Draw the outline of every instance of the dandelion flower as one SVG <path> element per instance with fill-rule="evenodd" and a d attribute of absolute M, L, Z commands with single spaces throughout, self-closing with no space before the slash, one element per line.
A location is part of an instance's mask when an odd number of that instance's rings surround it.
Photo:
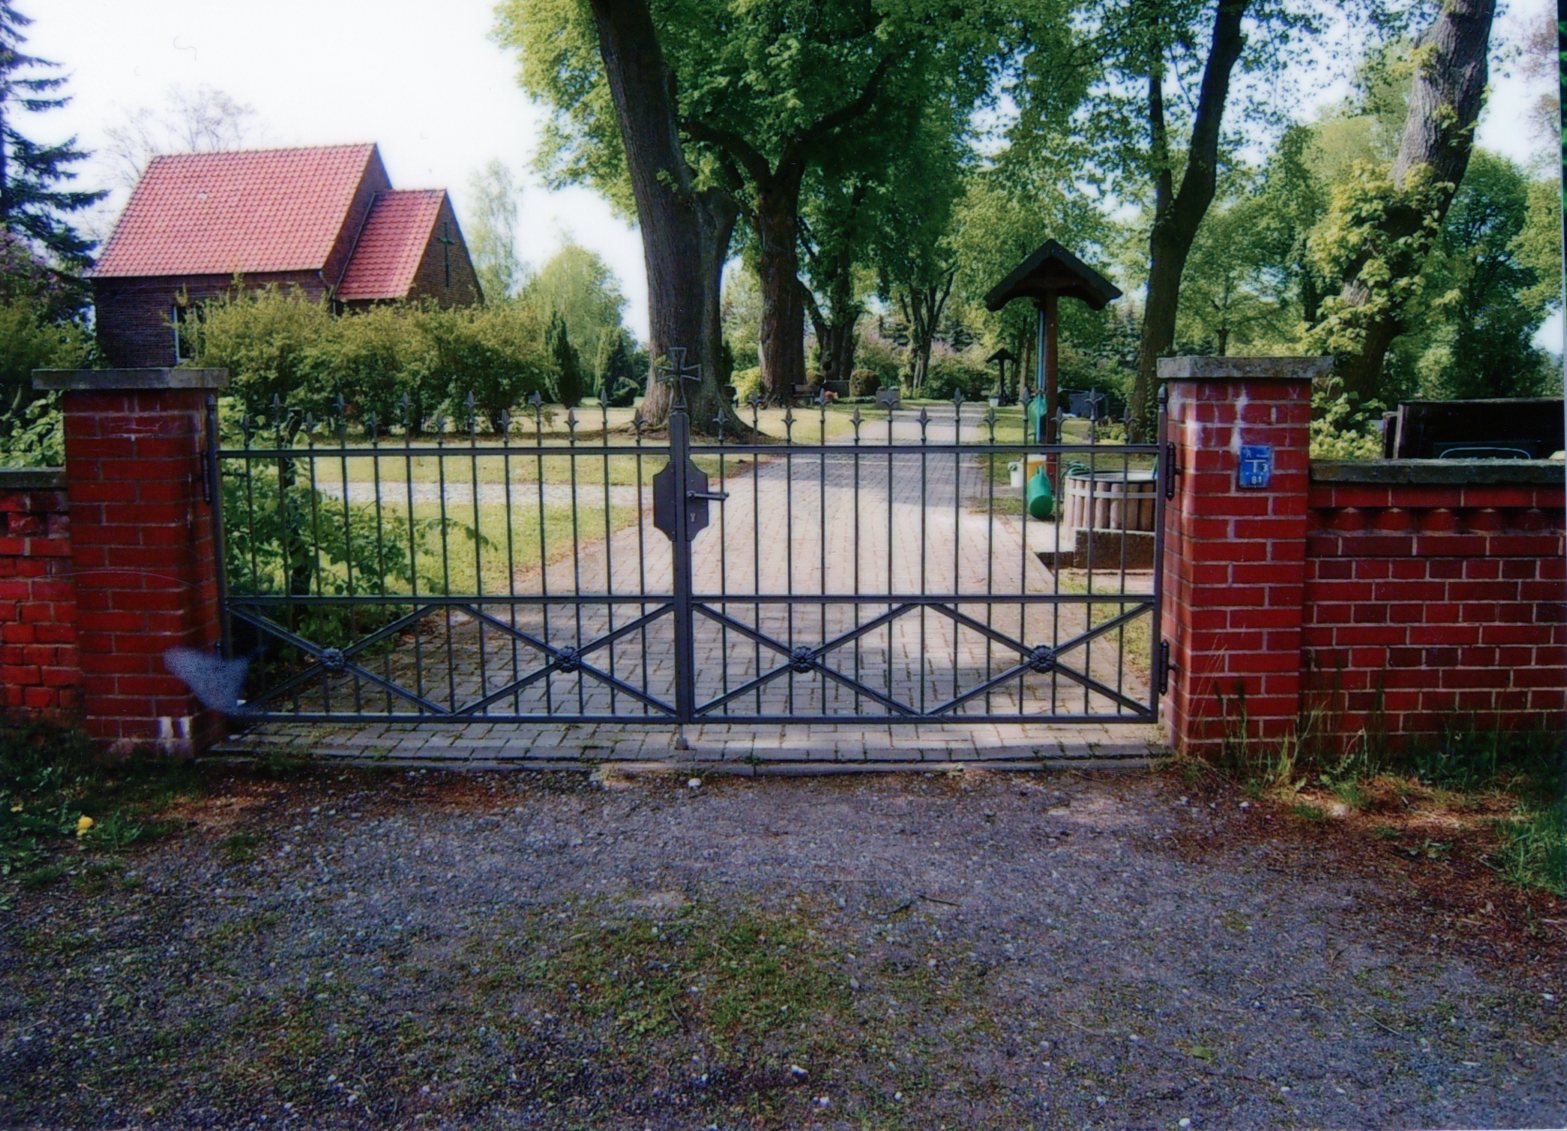
<path fill-rule="evenodd" d="M 88 831 L 93 827 L 95 823 L 93 819 L 84 815 L 79 817 L 76 826 L 76 834 L 79 838 L 85 836 Z"/>

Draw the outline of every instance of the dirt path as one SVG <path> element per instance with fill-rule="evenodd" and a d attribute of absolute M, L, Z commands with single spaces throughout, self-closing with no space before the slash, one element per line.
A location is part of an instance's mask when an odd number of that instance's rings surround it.
<path fill-rule="evenodd" d="M 226 777 L 181 814 L 187 830 L 110 869 L 20 897 L 0 925 L 0 1122 L 6 1126 L 227 1127 L 851 1128 L 1563 1126 L 1567 950 L 1561 903 L 1486 895 L 1484 906 L 1442 907 L 1421 898 L 1415 872 L 1440 886 L 1444 864 L 1315 840 L 1310 829 L 1233 795 L 1185 796 L 1173 775 L 993 775 L 970 773 L 819 780 L 614 779 L 597 786 L 576 775 L 315 774 L 282 782 Z"/>

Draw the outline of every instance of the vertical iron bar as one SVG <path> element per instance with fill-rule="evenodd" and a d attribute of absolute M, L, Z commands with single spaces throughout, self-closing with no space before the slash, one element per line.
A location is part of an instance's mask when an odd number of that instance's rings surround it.
<path fill-rule="evenodd" d="M 727 602 L 721 600 L 728 596 L 729 588 L 727 578 L 727 507 L 721 506 L 719 510 L 719 586 L 720 608 L 726 617 L 729 613 Z M 727 465 L 726 454 L 723 448 L 725 441 L 725 407 L 721 407 L 715 417 L 715 422 L 720 450 L 718 454 L 718 493 L 727 495 Z M 729 627 L 725 624 L 720 627 L 720 679 L 721 693 L 727 695 L 730 687 L 729 666 Z M 724 707 L 724 715 L 730 714 L 730 707 L 727 702 Z"/>
<path fill-rule="evenodd" d="M 861 593 L 860 577 L 861 531 L 860 452 L 862 416 L 857 406 L 852 416 L 853 436 L 852 468 L 854 515 L 852 542 L 852 592 L 857 595 Z M 854 680 L 857 686 L 861 681 L 862 653 L 862 639 L 857 634 L 854 641 Z M 863 714 L 865 697 L 856 689 L 854 696 L 855 716 Z M 853 608 L 853 619 L 857 627 L 863 618 L 863 610 L 856 604 Z"/>
<path fill-rule="evenodd" d="M 669 417 L 670 466 L 673 470 L 675 532 L 672 541 L 672 578 L 675 623 L 676 699 L 676 722 L 684 724 L 694 721 L 694 655 L 691 560 L 689 524 L 689 488 L 688 466 L 690 445 L 689 416 L 680 384 L 682 377 L 677 364 L 672 406 Z"/>
<path fill-rule="evenodd" d="M 761 595 L 760 554 L 760 532 L 759 479 L 761 460 L 757 457 L 752 464 L 753 504 L 752 508 L 753 528 L 752 546 L 753 554 L 753 593 Z M 751 671 L 752 679 L 760 676 L 762 659 L 760 641 L 753 639 L 753 667 Z M 756 394 L 751 399 L 753 433 L 760 435 L 759 422 L 760 395 Z M 762 604 L 758 600 L 753 606 L 753 626 L 758 634 L 764 632 L 761 615 Z M 760 716 L 762 709 L 762 690 L 759 684 L 755 693 L 755 711 Z"/>
<path fill-rule="evenodd" d="M 519 655 L 519 641 L 515 633 L 518 626 L 518 607 L 516 600 L 515 528 L 513 510 L 511 458 L 509 444 L 511 422 L 510 411 L 502 411 L 501 420 L 503 491 L 506 531 L 508 595 L 511 599 L 507 620 L 514 632 L 510 635 L 511 667 L 511 677 L 513 684 L 520 678 Z M 521 691 L 513 693 L 513 714 L 521 714 Z"/>
<path fill-rule="evenodd" d="M 229 614 L 229 589 L 227 551 L 223 509 L 218 402 L 216 395 L 209 393 L 206 398 L 206 471 L 209 496 L 211 534 L 219 615 L 221 656 L 231 660 L 233 651 L 232 632 Z"/>
<path fill-rule="evenodd" d="M 636 450 L 635 454 L 637 495 L 638 580 L 639 594 L 644 599 L 638 606 L 639 616 L 645 618 L 647 614 L 646 543 L 646 505 L 644 495 L 644 425 L 640 410 L 635 410 L 633 421 Z M 647 627 L 645 622 L 640 629 L 640 652 L 641 689 L 645 697 L 649 691 L 649 662 Z M 650 710 L 644 701 L 643 708 L 644 716 Z"/>
<path fill-rule="evenodd" d="M 919 572 L 918 593 L 923 598 L 927 593 L 927 556 L 928 534 L 927 530 L 928 476 L 928 438 L 929 412 L 922 406 L 920 413 L 920 490 L 918 498 L 919 516 Z M 927 655 L 926 622 L 926 606 L 922 601 L 919 607 L 918 696 L 918 710 L 922 716 L 926 709 Z"/>
<path fill-rule="evenodd" d="M 601 417 L 601 435 L 603 451 L 605 605 L 608 626 L 607 631 L 612 634 L 615 626 L 612 544 L 613 532 L 612 511 L 611 474 L 609 447 L 608 405 L 603 400 L 601 385 L 600 407 Z M 616 667 L 616 644 L 612 639 L 608 646 L 608 668 L 610 675 L 618 678 Z M 614 716 L 617 712 L 616 688 L 611 684 L 609 691 L 609 713 Z"/>
<path fill-rule="evenodd" d="M 997 453 L 994 448 L 997 417 L 996 409 L 991 409 L 986 418 L 988 444 L 992 446 L 985 457 L 987 487 L 986 532 L 987 536 L 985 573 L 986 577 L 986 623 L 990 624 L 994 615 L 994 608 L 990 599 L 994 595 L 995 545 L 994 531 L 995 523 L 995 482 Z M 993 642 L 987 634 L 985 641 L 986 656 L 984 677 L 987 684 L 993 675 Z M 987 690 L 985 694 L 985 713 L 989 715 L 993 708 L 991 691 Z"/>
<path fill-rule="evenodd" d="M 350 597 L 357 596 L 353 563 L 352 505 L 350 495 L 349 468 L 347 454 L 347 410 L 343 398 L 340 393 L 336 402 L 339 473 L 343 491 L 344 545 L 344 558 L 347 592 Z M 359 605 L 349 605 L 348 612 L 350 626 L 349 639 L 357 639 L 360 631 Z M 363 680 L 356 674 L 353 679 L 355 714 L 363 713 Z"/>
<path fill-rule="evenodd" d="M 951 457 L 954 525 L 953 538 L 953 558 L 954 568 L 951 591 L 954 597 L 953 608 L 961 613 L 961 606 L 956 597 L 962 592 L 960 558 L 961 534 L 961 495 L 962 457 L 957 449 L 962 444 L 962 394 L 961 389 L 954 394 L 954 451 Z M 960 659 L 961 629 L 956 621 L 951 621 L 953 639 L 952 697 L 956 699 L 960 692 Z"/>
<path fill-rule="evenodd" d="M 251 454 L 253 434 L 250 428 L 251 421 L 247 418 L 243 424 L 244 462 L 247 522 L 250 535 L 250 578 L 252 595 L 263 592 L 261 579 L 259 575 L 259 541 L 256 522 L 254 477 L 252 473 L 253 461 Z"/>
<path fill-rule="evenodd" d="M 824 384 L 819 406 L 818 433 L 819 557 L 818 593 L 824 598 L 827 591 L 827 532 L 826 509 L 827 484 L 826 467 L 827 456 L 826 439 L 826 393 Z M 824 714 L 828 712 L 828 682 L 824 663 L 819 678 L 819 711 Z M 818 645 L 827 641 L 827 605 L 825 599 L 819 603 L 819 632 Z"/>
<path fill-rule="evenodd" d="M 379 447 L 379 422 L 372 412 L 367 421 L 367 429 L 370 434 L 372 487 L 374 494 L 374 508 L 376 527 L 376 556 L 379 596 L 388 596 L 385 542 L 384 515 L 382 501 Z M 383 665 L 383 676 L 389 685 L 393 682 L 392 671 L 392 659 L 395 649 L 385 647 L 382 651 Z M 388 689 L 384 689 L 386 714 L 392 712 L 392 692 Z"/>
<path fill-rule="evenodd" d="M 1158 482 L 1163 477 L 1171 478 L 1170 441 L 1168 435 L 1167 405 L 1168 389 L 1162 386 L 1158 391 L 1157 448 L 1154 460 L 1155 476 L 1155 512 L 1154 519 L 1153 592 L 1150 634 L 1150 652 L 1149 707 L 1154 719 L 1158 717 L 1160 689 L 1167 673 L 1159 669 L 1163 661 L 1162 640 L 1162 617 L 1165 538 L 1165 510 L 1168 498 L 1173 490 L 1173 483 Z"/>
<path fill-rule="evenodd" d="M 894 522 L 895 502 L 894 433 L 894 405 L 890 399 L 887 405 L 887 489 L 886 495 L 887 539 L 884 557 L 886 562 L 886 592 L 888 596 L 887 613 L 891 613 L 894 606 L 891 598 L 894 591 Z M 886 671 L 886 694 L 889 699 L 896 699 L 894 692 L 894 620 L 889 620 L 887 626 Z"/>
<path fill-rule="evenodd" d="M 794 538 L 793 505 L 794 485 L 792 472 L 793 460 L 793 430 L 794 418 L 791 404 L 785 411 L 785 451 L 786 547 L 786 569 L 787 573 L 786 594 L 791 599 L 786 603 L 787 617 L 787 628 L 786 639 L 788 648 L 791 653 L 795 646 L 795 612 L 792 598 L 794 594 Z M 791 670 L 787 677 L 787 715 L 795 715 L 795 673 Z"/>
<path fill-rule="evenodd" d="M 546 523 L 545 461 L 543 449 L 542 398 L 536 391 L 530 399 L 534 410 L 537 473 L 536 480 L 538 507 L 537 517 L 539 540 L 539 563 L 540 595 L 546 599 L 549 593 Z M 542 678 L 546 716 L 553 714 L 553 694 L 554 672 Z M 549 602 L 545 600 L 540 602 L 542 632 L 541 639 L 547 644 L 551 644 Z M 549 658 L 547 654 L 540 658 L 547 663 Z"/>
<path fill-rule="evenodd" d="M 575 630 L 574 648 L 580 651 L 583 643 L 582 596 L 577 462 L 579 455 L 577 448 L 577 421 L 574 407 L 567 407 L 567 454 L 570 489 L 570 502 L 573 580 L 573 595 L 578 599 L 573 602 Z M 579 714 L 586 713 L 586 681 L 579 670 L 576 674 Z"/>
<path fill-rule="evenodd" d="M 477 420 L 473 395 L 469 393 L 467 406 L 470 453 L 469 466 L 473 519 L 474 571 L 473 594 L 475 598 L 474 609 L 481 614 L 485 611 L 483 572 L 483 526 L 480 496 L 479 460 L 477 453 Z M 479 663 L 478 697 L 482 699 L 488 694 L 487 652 L 485 622 L 476 616 L 474 623 Z"/>
<path fill-rule="evenodd" d="M 442 578 L 441 596 L 448 597 L 452 595 L 450 564 L 449 530 L 447 504 L 447 487 L 445 473 L 446 454 L 444 448 L 445 420 L 438 417 L 435 422 L 436 432 L 436 457 L 438 476 L 437 500 L 439 516 Z M 453 639 L 452 606 L 446 602 L 442 607 L 445 626 L 445 640 L 447 656 L 448 690 L 447 708 L 454 709 L 457 705 L 456 682 L 456 657 Z"/>
<path fill-rule="evenodd" d="M 318 598 L 324 596 L 321 550 L 321 526 L 320 505 L 321 495 L 318 488 L 313 420 L 307 416 L 305 423 L 310 519 L 310 526 L 315 579 L 315 594 Z M 326 672 L 322 680 L 322 710 L 327 713 L 332 712 L 331 691 L 331 672 Z M 323 641 L 326 646 L 337 647 L 337 641 Z"/>
<path fill-rule="evenodd" d="M 413 462 L 412 444 L 415 422 L 410 415 L 410 407 L 406 396 L 404 400 L 403 441 L 402 451 L 405 465 L 405 491 L 407 507 L 408 545 L 407 551 L 410 568 L 410 586 L 413 608 L 418 609 L 419 579 L 419 542 L 415 512 L 415 497 L 412 466 Z M 414 630 L 415 688 L 417 696 L 425 697 L 425 687 L 423 665 L 423 632 L 416 623 Z"/>

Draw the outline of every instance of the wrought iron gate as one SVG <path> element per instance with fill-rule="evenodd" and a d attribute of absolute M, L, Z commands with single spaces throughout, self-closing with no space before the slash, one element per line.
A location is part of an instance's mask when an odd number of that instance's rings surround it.
<path fill-rule="evenodd" d="M 536 398 L 523 419 L 502 419 L 495 439 L 480 438 L 471 404 L 465 431 L 450 432 L 441 420 L 423 437 L 408 412 L 393 430 L 370 416 L 351 429 L 342 405 L 326 423 L 275 405 L 267 420 L 242 422 L 240 442 L 214 451 L 228 566 L 222 595 L 234 654 L 251 658 L 240 710 L 251 719 L 735 723 L 1153 721 L 1160 693 L 1159 576 L 1165 474 L 1159 444 L 1121 444 L 1105 421 L 1070 422 L 1071 443 L 1032 443 L 1010 410 L 951 402 L 945 409 L 828 405 L 719 418 L 712 437 L 694 438 L 681 387 L 695 372 L 678 366 L 667 440 L 605 408 L 555 417 Z M 1062 493 L 1051 522 L 1027 517 L 1016 481 L 1043 473 Z"/>

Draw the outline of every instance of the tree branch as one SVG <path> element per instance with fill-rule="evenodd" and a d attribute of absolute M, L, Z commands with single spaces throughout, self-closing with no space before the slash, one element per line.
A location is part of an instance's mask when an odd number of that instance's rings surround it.
<path fill-rule="evenodd" d="M 873 105 L 882 82 L 896 59 L 892 54 L 880 59 L 859 95 L 848 103 L 824 115 L 811 125 L 801 131 L 785 145 L 784 156 L 780 161 L 780 167 L 794 161 L 801 161 L 815 146 L 841 127 L 864 115 Z"/>
<path fill-rule="evenodd" d="M 764 155 L 742 136 L 730 130 L 721 129 L 692 118 L 684 118 L 681 123 L 681 128 L 694 139 L 718 147 L 721 151 L 740 163 L 753 181 L 759 185 L 770 179 L 773 174 L 772 168 Z"/>

